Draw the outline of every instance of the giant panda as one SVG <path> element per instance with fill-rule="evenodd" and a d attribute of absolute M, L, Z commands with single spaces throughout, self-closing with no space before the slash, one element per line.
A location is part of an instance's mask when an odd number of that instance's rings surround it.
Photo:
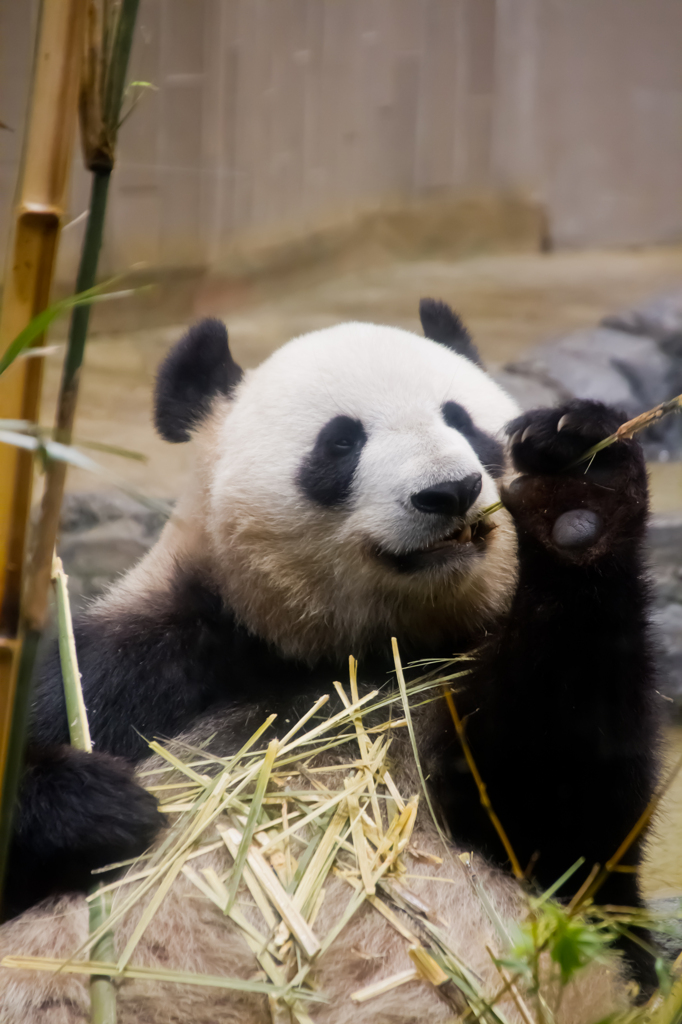
<path fill-rule="evenodd" d="M 349 322 L 291 340 L 256 369 L 243 373 L 230 354 L 225 325 L 212 319 L 196 324 L 171 352 L 158 372 L 154 422 L 166 441 L 195 443 L 195 475 L 153 550 L 75 622 L 76 642 L 95 755 L 70 749 L 58 657 L 48 657 L 37 686 L 6 899 L 9 917 L 46 897 L 89 889 L 92 869 L 142 853 L 164 825 L 154 800 L 130 774 L 147 750 L 145 737 L 216 734 L 223 750 L 234 749 L 273 710 L 284 720 L 308 707 L 356 655 L 365 685 L 387 685 L 392 664 L 390 637 L 396 636 L 405 661 L 474 652 L 458 701 L 481 776 L 522 864 L 546 888 L 582 855 L 587 869 L 611 856 L 647 804 L 656 779 L 657 716 L 647 619 L 648 588 L 642 550 L 648 505 L 646 471 L 639 443 L 622 439 L 586 465 L 573 465 L 585 449 L 613 432 L 623 417 L 602 404 L 584 401 L 523 413 L 486 372 L 460 319 L 443 303 L 422 299 L 420 311 L 425 337 L 387 326 Z M 484 811 L 445 708 L 438 703 L 419 722 L 420 753 L 433 797 L 457 849 L 477 851 L 486 880 L 509 914 L 515 904 L 506 855 Z M 356 955 L 370 927 L 382 972 L 404 957 L 388 927 L 361 918 L 321 977 L 336 1009 L 320 1021 L 445 1021 L 452 1012 L 415 984 L 366 1006 L 340 1005 L 368 964 Z M 146 939 L 147 957 L 201 971 L 245 970 L 248 950 L 204 909 L 172 898 Z M 120 1020 L 193 1019 L 254 1022 L 269 1019 L 263 1005 L 235 994 L 165 995 L 152 989 L 125 1002 Z M 84 986 L 75 977 L 10 979 L 1 976 L 0 1019 L 81 1021 Z M 72 952 L 85 927 L 81 900 L 67 896 L 53 912 L 45 902 L 2 927 L 3 952 Z M 484 945 L 493 941 L 465 883 L 441 887 L 425 879 L 422 890 L 445 911 L 453 932 L 486 978 L 491 969 Z M 641 906 L 635 872 L 613 874 L 600 895 L 606 904 Z M 564 1018 L 588 1021 L 611 983 L 601 980 Z M 630 945 L 625 962 L 646 987 L 655 977 L 646 953 Z M 479 512 L 497 500 L 501 489 L 506 509 L 483 522 Z M 433 849 L 431 825 L 422 819 L 419 845 Z M 579 871 L 559 895 L 571 894 L 586 876 Z M 624 860 L 635 869 L 642 851 L 636 843 Z"/>

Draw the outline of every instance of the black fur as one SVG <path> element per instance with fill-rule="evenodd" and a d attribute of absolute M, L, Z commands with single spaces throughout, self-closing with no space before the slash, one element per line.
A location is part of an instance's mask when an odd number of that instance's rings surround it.
<path fill-rule="evenodd" d="M 293 699 L 307 700 L 329 690 L 329 681 L 347 671 L 346 659 L 322 659 L 311 666 L 298 660 L 285 660 L 268 644 L 239 625 L 208 582 L 178 572 L 168 602 L 149 609 L 147 617 L 135 612 L 95 621 L 86 614 L 75 620 L 74 630 L 92 741 L 96 750 L 123 757 L 133 763 L 148 755 L 147 739 L 176 736 L 213 709 L 253 706 L 256 718 L 264 707 L 288 717 Z M 40 747 L 68 743 L 68 730 L 58 650 L 55 646 L 42 669 L 36 690 L 30 730 L 31 742 Z M 376 652 L 362 662 L 369 676 L 381 683 L 386 681 L 393 663 L 387 644 L 385 651 Z M 426 653 L 433 657 L 449 657 L 450 645 Z M 407 648 L 405 657 L 422 656 L 423 648 Z"/>
<path fill-rule="evenodd" d="M 446 346 L 458 354 L 463 356 L 479 366 L 483 365 L 480 355 L 460 317 L 446 304 L 440 301 L 429 298 L 421 298 L 419 309 L 420 319 L 425 337 Z"/>
<path fill-rule="evenodd" d="M 55 893 L 89 889 L 93 883 L 91 871 L 111 863 L 140 855 L 149 846 L 164 823 L 154 798 L 133 781 L 131 764 L 102 753 L 87 753 L 64 746 L 29 749 L 19 797 L 21 810 L 10 856 L 3 906 L 4 917 L 11 917 L 42 898 Z M 99 878 L 109 881 L 109 872 Z"/>
<path fill-rule="evenodd" d="M 447 401 L 442 408 L 443 417 L 447 425 L 459 431 L 466 439 L 484 467 L 493 478 L 498 478 L 503 474 L 505 466 L 505 454 L 503 445 L 474 424 L 468 412 L 459 404 L 453 401 Z"/>
<path fill-rule="evenodd" d="M 503 497 L 516 522 L 519 542 L 519 583 L 510 612 L 484 646 L 458 702 L 466 718 L 469 741 L 494 806 L 524 867 L 534 859 L 532 873 L 542 887 L 551 884 L 581 855 L 587 864 L 565 887 L 567 894 L 576 889 L 591 866 L 612 855 L 648 801 L 656 779 L 657 722 L 647 614 L 648 596 L 642 549 L 647 511 L 646 471 L 639 443 L 625 440 L 598 454 L 589 468 L 569 466 L 591 444 L 612 433 L 622 417 L 598 403 L 574 402 L 560 409 L 529 412 L 510 425 L 513 463 L 521 475 Z M 174 735 L 215 707 L 234 709 L 234 743 L 250 709 L 249 731 L 271 711 L 280 711 L 282 729 L 301 699 L 306 704 L 344 669 L 331 661 L 308 666 L 280 659 L 265 643 L 239 627 L 205 582 L 179 578 L 166 605 L 150 609 L 146 618 L 133 615 L 107 621 L 86 616 L 76 625 L 76 639 L 96 749 L 136 760 L 145 750 L 135 732 Z M 426 725 L 422 753 L 435 794 L 455 839 L 505 865 L 507 858 L 483 810 L 444 707 L 438 705 Z M 59 665 L 53 659 L 37 692 L 32 740 L 42 745 L 67 741 Z M 593 512 L 603 524 L 587 546 L 557 544 L 554 527 L 558 517 L 572 511 Z M 599 895 L 605 902 L 641 905 L 635 875 L 615 873 Z M 38 838 L 34 799 L 22 803 L 18 833 L 27 862 Z M 370 684 L 385 682 L 390 665 L 387 647 L 363 662 L 363 678 Z M 40 898 L 54 872 L 59 883 L 60 853 L 47 857 L 38 889 L 22 889 L 24 903 Z M 148 813 L 138 814 L 133 799 L 126 806 L 125 825 L 141 839 L 149 836 Z M 50 802 L 58 834 L 68 835 L 73 807 L 54 798 Z M 651 966 L 637 947 L 626 950 L 641 982 L 656 983 Z M 404 650 L 404 657 L 446 657 L 467 647 L 456 637 L 445 651 Z M 102 807 L 102 794 L 94 791 L 77 808 L 79 823 Z M 77 783 L 61 777 L 53 790 L 72 792 Z M 627 863 L 637 865 L 642 851 L 638 844 L 629 851 Z M 74 887 L 86 887 L 86 875 L 71 880 Z"/>
<path fill-rule="evenodd" d="M 208 414 L 213 400 L 217 394 L 228 395 L 242 379 L 242 370 L 234 361 L 229 350 L 227 331 L 224 324 L 216 319 L 204 319 L 189 329 L 183 339 L 174 347 L 161 365 L 157 377 L 154 402 L 154 422 L 158 433 L 168 442 L 181 443 L 189 441 L 191 433 Z"/>
<path fill-rule="evenodd" d="M 326 507 L 342 504 L 349 496 L 353 480 L 367 436 L 362 423 L 343 414 L 333 418 L 320 430 L 313 449 L 304 459 L 297 476 L 298 485 L 309 500 Z"/>

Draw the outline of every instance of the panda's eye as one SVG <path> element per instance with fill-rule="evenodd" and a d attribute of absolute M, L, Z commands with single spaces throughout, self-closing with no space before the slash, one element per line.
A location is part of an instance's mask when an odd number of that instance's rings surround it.
<path fill-rule="evenodd" d="M 351 450 L 355 445 L 355 440 L 349 437 L 342 437 L 330 441 L 330 448 L 340 454 L 344 454 Z"/>
<path fill-rule="evenodd" d="M 475 430 L 474 425 L 467 411 L 456 402 L 448 401 L 442 407 L 442 414 L 446 424 L 450 427 L 464 433 L 469 433 Z"/>
<path fill-rule="evenodd" d="M 345 416 L 338 416 L 327 424 L 319 436 L 328 455 L 332 457 L 337 456 L 345 456 L 359 449 L 366 440 L 366 435 L 362 424 L 358 421 Z"/>
<path fill-rule="evenodd" d="M 354 476 L 360 460 L 363 446 L 367 440 L 367 435 L 361 422 L 348 416 L 340 415 L 327 422 L 319 432 L 313 448 L 304 458 L 297 474 L 297 483 L 309 500 L 326 507 L 341 505 L 347 500 L 351 492 Z"/>

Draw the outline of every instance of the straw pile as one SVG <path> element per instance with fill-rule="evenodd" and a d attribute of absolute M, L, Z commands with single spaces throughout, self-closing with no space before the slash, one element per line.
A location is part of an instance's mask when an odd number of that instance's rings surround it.
<path fill-rule="evenodd" d="M 281 1013 L 300 1024 L 314 1024 L 316 1000 L 325 999 L 314 983 L 315 966 L 363 904 L 368 903 L 405 941 L 413 967 L 352 992 L 350 998 L 359 1004 L 416 979 L 434 987 L 457 1015 L 470 1008 L 478 1019 L 503 1024 L 507 1020 L 494 999 L 483 997 L 480 979 L 452 949 L 436 915 L 406 884 L 403 856 L 409 848 L 412 855 L 440 864 L 439 857 L 415 849 L 412 838 L 419 802 L 418 794 L 400 793 L 389 771 L 389 752 L 395 730 L 408 729 L 414 743 L 409 699 L 430 700 L 436 683 L 425 678 L 407 691 L 398 660 L 399 692 L 388 696 L 375 692 L 359 697 L 355 661 L 351 659 L 350 693 L 339 683 L 333 684 L 344 708 L 328 718 L 319 713 L 330 697 L 324 695 L 281 739 L 258 745 L 276 716 L 269 717 L 234 756 L 224 759 L 178 741 L 166 746 L 154 741 L 149 745 L 162 761 L 161 768 L 148 770 L 146 782 L 166 812 L 177 817 L 162 844 L 149 856 L 133 865 L 125 878 L 101 888 L 88 899 L 101 899 L 102 892 L 115 893 L 111 914 L 69 960 L 22 956 L 5 957 L 1 966 L 201 985 L 267 995 L 274 1022 Z M 262 981 L 135 966 L 135 950 L 167 893 L 181 874 L 194 885 L 197 895 L 213 902 L 241 931 L 260 968 Z M 114 928 L 135 908 L 140 916 L 116 964 L 83 959 L 110 929 Z M 345 909 L 325 935 L 317 934 L 315 926 L 332 876 L 345 881 L 349 893 Z M 231 868 L 220 876 L 213 867 L 199 867 L 203 855 L 224 847 L 230 854 Z M 259 910 L 262 927 L 256 927 L 239 905 L 245 895 Z M 502 973 L 499 997 L 521 999 Z M 369 711 L 375 723 L 381 710 L 379 724 L 365 725 Z"/>

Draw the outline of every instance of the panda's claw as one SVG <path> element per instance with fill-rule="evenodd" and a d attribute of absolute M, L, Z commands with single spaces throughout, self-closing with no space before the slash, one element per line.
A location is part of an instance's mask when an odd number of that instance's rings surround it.
<path fill-rule="evenodd" d="M 601 403 L 585 400 L 575 400 L 558 408 L 542 408 L 526 412 L 508 425 L 507 432 L 510 436 L 512 461 L 517 472 L 547 475 L 577 471 L 570 469 L 585 451 L 614 432 L 625 417 Z M 588 472 L 621 472 L 625 463 L 629 461 L 638 442 L 629 442 L 615 445 L 601 452 L 594 464 L 590 464 Z M 582 476 L 586 473 L 584 465 L 579 471 Z"/>

